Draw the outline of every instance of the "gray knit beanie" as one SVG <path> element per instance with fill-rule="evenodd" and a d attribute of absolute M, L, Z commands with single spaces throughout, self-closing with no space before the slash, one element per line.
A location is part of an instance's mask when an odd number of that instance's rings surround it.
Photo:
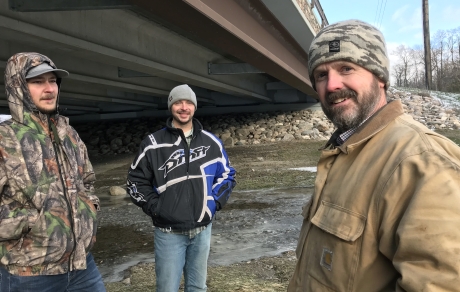
<path fill-rule="evenodd" d="M 168 108 L 170 111 L 172 104 L 173 104 L 177 101 L 182 100 L 190 100 L 195 106 L 195 110 L 197 107 L 197 101 L 196 96 L 192 89 L 186 84 L 185 84 L 174 87 L 171 91 L 168 98 Z"/>
<path fill-rule="evenodd" d="M 368 70 L 385 83 L 385 90 L 390 86 L 389 73 L 389 60 L 387 54 L 385 41 L 383 35 L 378 29 L 371 25 L 362 21 L 356 20 L 347 20 L 326 26 L 317 34 L 310 45 L 308 65 L 309 74 L 311 82 L 315 86 L 313 72 L 316 67 L 324 63 L 341 60 L 354 63 Z"/>

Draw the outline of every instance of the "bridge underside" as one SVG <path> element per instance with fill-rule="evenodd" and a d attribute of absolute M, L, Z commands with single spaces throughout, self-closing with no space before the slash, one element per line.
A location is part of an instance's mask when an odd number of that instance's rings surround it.
<path fill-rule="evenodd" d="M 263 111 L 282 109 L 299 109 L 316 105 L 315 95 L 308 78 L 306 48 L 314 34 L 304 22 L 306 41 L 298 42 L 296 34 L 280 18 L 287 17 L 292 21 L 297 1 L 286 0 L 286 16 L 282 16 L 276 1 L 268 0 L 93 0 L 72 1 L 52 0 L 10 0 L 0 3 L 0 67 L 3 71 L 7 59 L 16 52 L 27 51 L 37 51 L 48 56 L 61 68 L 68 70 L 71 74 L 63 83 L 60 104 L 62 114 L 69 116 L 73 122 L 107 119 L 117 119 L 153 116 L 163 116 L 167 114 L 166 96 L 174 86 L 184 83 L 189 84 L 197 94 L 199 107 L 197 114 L 216 114 L 232 112 Z M 8 107 L 4 91 L 0 95 L 0 113 L 8 113 Z"/>

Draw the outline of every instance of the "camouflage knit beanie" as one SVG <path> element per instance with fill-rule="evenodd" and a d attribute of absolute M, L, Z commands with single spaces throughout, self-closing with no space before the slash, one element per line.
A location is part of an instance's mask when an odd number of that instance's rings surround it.
<path fill-rule="evenodd" d="M 327 62 L 342 60 L 354 63 L 368 70 L 385 83 L 385 90 L 390 86 L 389 73 L 389 64 L 384 37 L 378 29 L 367 23 L 357 20 L 347 20 L 326 26 L 316 35 L 311 44 L 309 51 L 308 67 L 310 79 L 315 88 L 313 72 L 316 67 Z"/>

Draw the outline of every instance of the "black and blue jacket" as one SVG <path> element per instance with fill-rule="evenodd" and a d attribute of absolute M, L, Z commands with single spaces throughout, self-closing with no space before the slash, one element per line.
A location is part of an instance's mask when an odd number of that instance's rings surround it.
<path fill-rule="evenodd" d="M 204 130 L 198 120 L 193 119 L 193 134 L 190 146 L 186 142 L 183 130 L 172 127 L 172 118 L 168 118 L 166 127 L 146 137 L 141 143 L 139 151 L 130 168 L 127 181 L 127 189 L 133 203 L 142 208 L 145 213 L 152 217 L 154 226 L 176 230 L 188 230 L 209 224 L 215 213 L 225 205 L 236 183 L 235 178 L 236 173 L 229 160 L 222 143 L 215 135 Z"/>

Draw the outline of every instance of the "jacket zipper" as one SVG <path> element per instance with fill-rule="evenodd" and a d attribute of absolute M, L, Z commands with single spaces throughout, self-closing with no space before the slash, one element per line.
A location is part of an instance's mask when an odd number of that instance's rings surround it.
<path fill-rule="evenodd" d="M 190 228 L 191 229 L 195 226 L 194 211 L 193 192 L 193 187 L 189 179 L 189 171 L 190 157 L 190 153 L 191 145 L 195 136 L 194 137 L 192 132 L 192 138 L 190 142 L 190 145 L 188 144 L 184 134 L 182 134 L 183 136 L 186 147 L 186 165 L 187 163 L 186 169 L 187 177 L 187 181 L 191 186 L 190 191 L 191 189 L 191 193 L 189 190 L 187 198 L 189 202 L 187 204 L 191 206 L 190 217 L 191 218 L 190 225 L 191 223 Z"/>
<path fill-rule="evenodd" d="M 70 216 L 69 220 L 71 225 L 71 234 L 73 237 L 74 244 L 73 245 L 72 251 L 69 257 L 69 271 L 72 271 L 72 260 L 73 254 L 76 248 L 76 237 L 74 229 L 73 214 L 73 212 L 71 204 L 69 201 L 70 199 L 67 192 L 66 187 L 66 186 L 62 173 L 59 156 L 58 147 L 56 141 L 51 137 L 53 146 L 55 153 L 59 174 L 60 180 L 63 187 L 63 189 L 64 197 L 68 207 Z M 52 123 L 52 120 L 48 120 L 49 123 Z M 51 136 L 53 132 L 51 130 L 50 136 Z"/>

